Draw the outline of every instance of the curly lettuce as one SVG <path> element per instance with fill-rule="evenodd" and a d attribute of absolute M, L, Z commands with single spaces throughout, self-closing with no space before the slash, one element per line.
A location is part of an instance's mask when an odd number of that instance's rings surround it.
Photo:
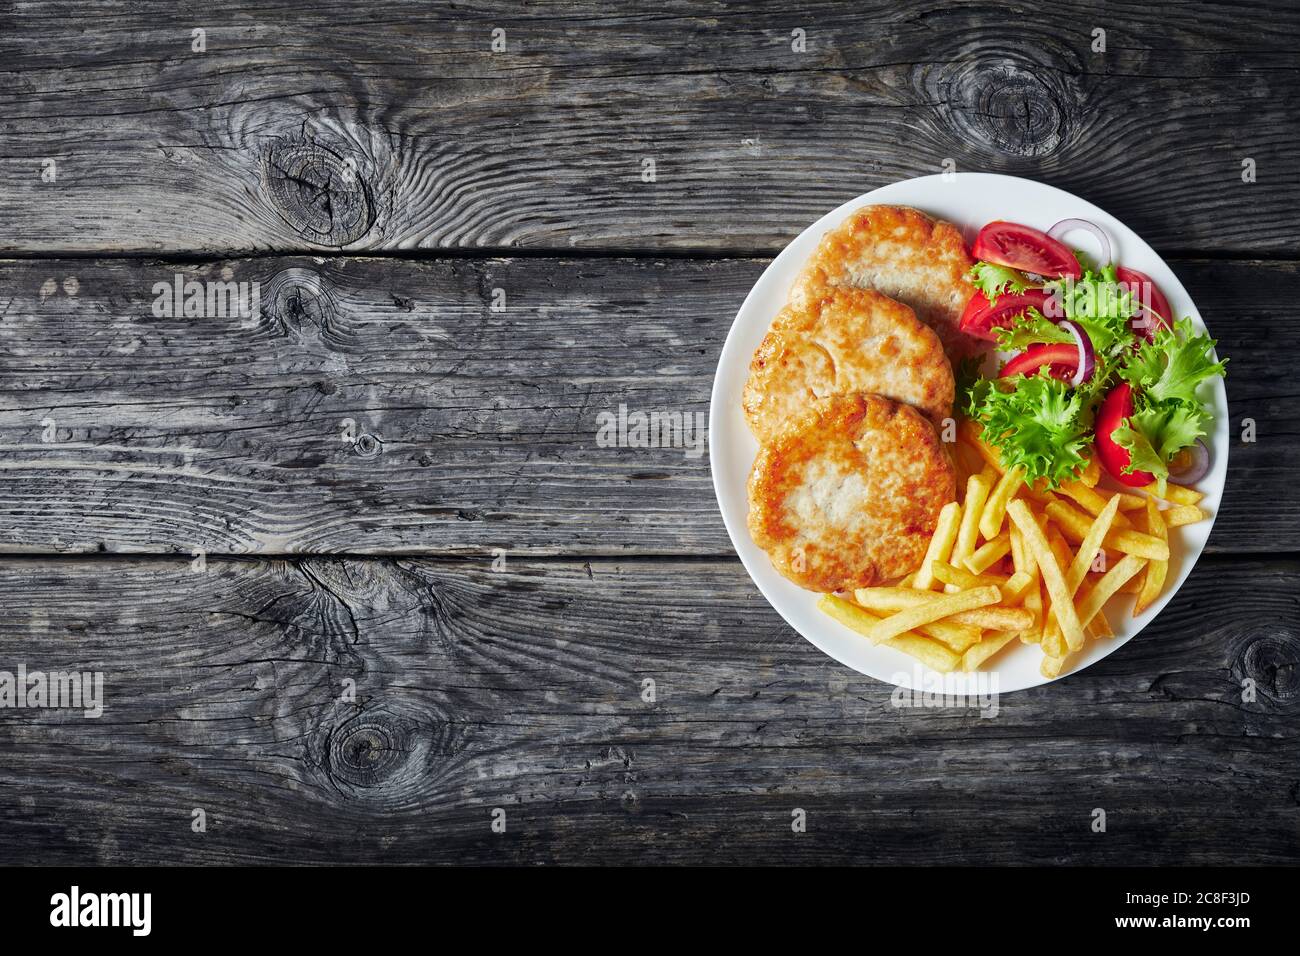
<path fill-rule="evenodd" d="M 1059 305 L 1064 317 L 1076 322 L 1087 333 L 1098 356 L 1109 357 L 1134 341 L 1131 319 L 1138 313 L 1138 304 L 1133 294 L 1122 287 L 1117 279 L 1115 265 L 1110 265 L 1098 271 L 1086 270 L 1080 279 L 1064 279 L 1049 283 L 1045 287 Z"/>
<path fill-rule="evenodd" d="M 982 440 L 998 449 L 1003 467 L 1023 467 L 1026 484 L 1044 479 L 1052 488 L 1075 476 L 1086 463 L 1083 453 L 1090 442 L 1091 415 L 1082 394 L 1070 388 L 1068 384 L 1045 374 L 1017 377 L 1007 380 L 980 380 L 968 392 L 968 415 L 983 425 Z"/>
<path fill-rule="evenodd" d="M 974 286 L 982 292 L 991 303 L 995 302 L 1000 295 L 1008 292 L 1019 293 L 1030 287 L 1033 283 L 1022 273 L 1008 267 L 982 261 L 976 263 L 969 272 L 968 276 Z"/>
<path fill-rule="evenodd" d="M 1189 317 L 1178 321 L 1174 328 L 1163 328 L 1157 331 L 1152 342 L 1144 342 L 1121 370 L 1121 375 L 1139 393 L 1155 404 L 1172 401 L 1198 407 L 1200 403 L 1195 391 L 1200 383 L 1210 378 L 1225 375 L 1226 360 L 1215 362 L 1210 358 L 1217 341 L 1208 336 L 1196 334 Z"/>
<path fill-rule="evenodd" d="M 1142 342 L 1120 367 L 1119 376 L 1133 387 L 1134 411 L 1126 424 L 1112 432 L 1112 438 L 1130 453 L 1129 471 L 1151 472 L 1162 485 L 1168 477 L 1170 464 L 1176 455 L 1206 435 L 1210 416 L 1197 395 L 1198 386 L 1206 380 L 1226 374 L 1226 361 L 1214 361 L 1211 356 L 1216 341 L 1208 336 L 1197 334 L 1189 318 L 1183 318 L 1172 328 L 1158 329 L 1152 342 Z"/>

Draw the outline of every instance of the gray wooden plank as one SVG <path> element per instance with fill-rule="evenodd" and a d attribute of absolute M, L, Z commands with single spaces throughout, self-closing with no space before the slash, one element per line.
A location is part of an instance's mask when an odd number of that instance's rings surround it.
<path fill-rule="evenodd" d="M 4 863 L 384 862 L 729 863 L 787 862 L 1220 864 L 1295 863 L 1300 854 L 1297 784 L 1300 624 L 1295 601 L 1300 562 L 1207 557 L 1153 627 L 1103 662 L 1053 685 L 1001 697 L 993 718 L 971 709 L 893 707 L 888 686 L 855 674 L 824 657 L 776 618 L 734 561 L 537 561 L 510 555 L 499 572 L 488 561 L 210 559 L 201 571 L 182 559 L 38 558 L 0 561 L 0 670 L 103 672 L 103 715 L 93 720 L 71 710 L 1 709 L 0 842 Z M 790 830 L 795 808 L 808 811 L 807 834 Z M 491 832 L 492 810 L 506 810 L 506 834 Z M 1108 814 L 1105 834 L 1090 828 L 1097 806 Z M 207 832 L 190 829 L 196 807 L 206 812 Z M 1241 700 L 1245 679 L 1255 681 L 1256 700 Z"/>
<path fill-rule="evenodd" d="M 0 323 L 0 550 L 53 552 L 402 553 L 482 554 L 496 546 L 542 554 L 729 554 L 731 549 L 715 505 L 707 455 L 684 448 L 600 447 L 599 416 L 620 409 L 706 415 L 718 354 L 736 308 L 763 265 L 756 261 L 543 260 L 437 261 L 270 259 L 184 264 L 129 260 L 21 260 L 0 264 L 12 292 Z M 1234 442 L 1228 492 L 1210 547 L 1227 551 L 1293 551 L 1300 513 L 1291 485 L 1300 465 L 1300 440 L 1293 427 L 1300 405 L 1282 357 L 1300 350 L 1300 271 L 1294 263 L 1177 263 L 1230 361 L 1229 394 L 1236 436 L 1245 418 L 1256 420 L 1257 442 Z M 183 280 L 261 282 L 260 314 L 256 319 L 153 316 L 154 284 Z M 504 290 L 505 312 L 492 312 L 494 289 Z"/>
<path fill-rule="evenodd" d="M 1162 250 L 1295 253 L 1292 210 L 1300 203 L 1300 161 L 1293 150 L 1300 9 L 1199 3 L 1081 2 L 1042 11 L 1014 3 L 890 2 L 785 4 L 665 2 L 643 12 L 576 0 L 527 6 L 483 0 L 444 6 L 409 0 L 364 10 L 329 0 L 304 8 L 245 1 L 216 18 L 208 7 L 157 1 L 95 7 L 93 15 L 71 17 L 56 3 L 24 2 L 7 17 L 0 92 L 0 252 L 206 252 L 474 248 L 775 251 L 817 216 L 861 192 L 887 182 L 955 167 L 1027 175 L 1071 189 L 1119 215 Z M 206 29 L 204 53 L 193 51 L 193 29 Z M 1257 181 L 1242 182 L 1244 161 L 1254 161 Z M 492 52 L 495 29 L 504 30 L 505 51 Z M 41 179 L 47 159 L 57 164 L 53 183 Z M 655 181 L 642 181 L 646 159 L 655 161 Z M 1098 29 L 1105 31 L 1105 52 L 1093 51 Z"/>

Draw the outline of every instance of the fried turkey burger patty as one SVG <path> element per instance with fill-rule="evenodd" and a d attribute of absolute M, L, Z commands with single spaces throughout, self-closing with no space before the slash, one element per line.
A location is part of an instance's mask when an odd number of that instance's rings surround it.
<path fill-rule="evenodd" d="M 808 302 L 802 307 L 787 306 L 778 316 L 753 356 L 742 400 L 750 428 L 761 443 L 767 441 L 816 401 L 836 393 L 859 391 L 875 393 L 916 407 L 938 426 L 950 415 L 954 398 L 954 376 L 936 332 L 918 320 L 910 308 L 877 292 L 844 286 L 830 289 L 822 299 Z"/>
<path fill-rule="evenodd" d="M 844 591 L 894 580 L 916 569 L 925 553 L 941 508 L 955 497 L 955 473 L 933 425 L 913 407 L 870 393 L 842 393 L 820 400 L 760 449 L 749 478 L 749 528 L 754 541 L 768 553 L 777 571 L 801 586 L 819 592 Z"/>
<path fill-rule="evenodd" d="M 955 362 L 977 351 L 981 343 L 960 331 L 960 317 L 974 290 L 966 275 L 974 265 L 959 229 L 950 223 L 938 221 L 911 207 L 872 205 L 854 211 L 841 224 L 827 232 L 793 284 L 788 304 L 805 310 L 824 297 L 830 289 L 843 286 L 871 289 L 904 303 L 938 335 L 950 360 Z"/>

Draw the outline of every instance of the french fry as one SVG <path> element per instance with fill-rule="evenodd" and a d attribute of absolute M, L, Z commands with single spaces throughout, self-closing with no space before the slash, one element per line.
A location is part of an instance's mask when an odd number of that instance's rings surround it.
<path fill-rule="evenodd" d="M 932 565 L 935 560 L 948 561 L 956 538 L 962 515 L 962 507 L 955 502 L 950 502 L 941 509 L 935 531 L 932 537 L 924 559 L 913 580 L 912 587 L 921 590 L 932 590 L 934 583 Z"/>
<path fill-rule="evenodd" d="M 1163 515 L 1164 522 L 1168 528 L 1177 527 L 1201 521 L 1208 517 L 1208 513 L 1196 505 L 1175 505 L 1167 510 Z"/>
<path fill-rule="evenodd" d="M 925 592 L 906 587 L 880 587 L 859 589 L 854 592 L 854 598 L 858 605 L 879 616 L 885 616 L 942 596 L 934 592 Z M 951 618 L 922 625 L 915 628 L 919 633 L 937 640 L 959 654 L 979 641 L 982 627 Z"/>
<path fill-rule="evenodd" d="M 988 541 L 971 555 L 964 560 L 965 567 L 973 573 L 979 574 L 986 570 L 1009 553 L 1010 549 L 1009 534 L 1003 533 Z"/>
<path fill-rule="evenodd" d="M 1040 673 L 1044 678 L 1053 679 L 1059 676 L 1064 662 L 1064 657 L 1058 657 L 1044 656 L 1040 664 Z"/>
<path fill-rule="evenodd" d="M 959 441 L 955 444 L 963 451 L 957 456 L 967 460 L 955 469 L 956 489 L 956 501 L 960 504 L 964 504 L 967 485 L 971 476 L 977 474 L 982 470 L 983 462 L 964 442 Z M 975 467 L 971 467 L 969 461 L 972 457 L 977 463 Z"/>
<path fill-rule="evenodd" d="M 1049 525 L 1045 532 L 1051 550 L 1063 572 L 1073 563 L 1074 555 L 1068 543 L 1057 528 Z"/>
<path fill-rule="evenodd" d="M 1063 482 L 1060 486 L 1060 491 L 1080 505 L 1085 511 L 1095 517 L 1102 513 L 1108 502 L 1107 498 L 1090 487 L 1080 482 Z M 1121 528 L 1131 527 L 1131 522 L 1126 516 L 1116 513 L 1113 520 L 1114 527 Z M 1117 502 L 1116 508 L 1120 507 Z"/>
<path fill-rule="evenodd" d="M 848 601 L 831 594 L 825 594 L 819 599 L 818 608 L 839 622 L 864 635 L 881 620 L 880 616 L 872 613 Z"/>
<path fill-rule="evenodd" d="M 1005 471 L 989 494 L 979 521 L 979 531 L 988 542 L 996 539 L 1001 532 L 1004 521 L 1006 505 L 1015 495 L 1019 488 L 1023 486 L 1024 469 L 1019 465 Z"/>
<path fill-rule="evenodd" d="M 942 644 L 955 653 L 960 654 L 981 640 L 981 629 L 974 627 L 942 620 L 919 626 L 917 632 Z"/>
<path fill-rule="evenodd" d="M 1135 530 L 1148 534 L 1152 533 L 1150 527 L 1147 510 L 1147 502 L 1154 500 L 1150 498 L 1144 498 L 1141 510 L 1132 516 L 1133 526 Z M 1121 503 L 1121 511 L 1123 506 Z"/>
<path fill-rule="evenodd" d="M 960 669 L 967 671 L 977 670 L 991 657 L 1017 637 L 1014 633 L 1006 633 L 992 636 L 968 649 L 963 656 Z"/>
<path fill-rule="evenodd" d="M 1095 555 L 1118 513 L 1119 500 L 1112 498 L 1103 506 L 1101 514 L 1093 521 L 1078 551 L 1068 565 L 1065 580 L 1069 600 L 1073 603 L 1075 594 L 1086 577 Z M 1044 639 L 1045 652 L 1055 653 L 1058 647 L 1057 636 L 1064 636 L 1057 619 L 1054 605 L 1050 615 L 1048 632 Z M 1078 651 L 1082 645 L 1082 638 L 1078 644 L 1071 644 L 1066 636 L 1067 647 L 1071 651 Z M 1059 548 L 1053 547 L 1058 561 L 1063 560 Z"/>
<path fill-rule="evenodd" d="M 1119 508 L 1120 512 L 1145 511 L 1147 497 L 1120 491 L 1114 491 L 1107 489 L 1100 489 L 1099 494 L 1107 498 L 1118 498 L 1120 502 Z"/>
<path fill-rule="evenodd" d="M 947 672 L 955 670 L 961 660 L 960 655 L 934 641 L 911 632 L 903 632 L 882 644 L 913 656 L 936 671 Z M 819 600 L 818 607 L 829 616 L 866 637 L 873 627 L 877 626 L 883 619 L 834 595 L 826 594 Z"/>
<path fill-rule="evenodd" d="M 1136 617 L 1148 608 L 1160 594 L 1163 588 L 1168 569 L 1168 561 L 1153 560 L 1149 562 L 1142 576 L 1142 586 L 1138 593 L 1132 614 Z M 1147 503 L 1147 524 L 1149 533 L 1168 541 L 1168 530 L 1163 517 L 1154 499 L 1148 498 Z"/>
<path fill-rule="evenodd" d="M 1091 586 L 1101 579 L 1108 570 L 1123 557 L 1122 553 L 1111 552 L 1103 548 L 1094 559 L 1094 563 L 1086 574 L 1084 584 Z M 1100 568 L 1097 568 L 1096 557 L 1101 557 Z M 1121 589 L 1120 593 L 1131 593 L 1126 590 L 1127 584 Z"/>
<path fill-rule="evenodd" d="M 1044 522 L 1045 534 L 1052 552 L 1064 575 L 1073 562 L 1074 555 L 1068 544 L 1057 528 L 1049 522 Z M 1044 647 L 1064 648 L 1064 638 L 1059 623 L 1051 610 L 1050 595 L 1046 605 L 1047 618 L 1044 629 Z M 1064 649 L 1054 653 L 1065 654 Z"/>
<path fill-rule="evenodd" d="M 1073 605 L 1072 596 L 1068 591 L 1063 571 L 1044 534 L 1024 500 L 1016 499 L 1009 503 L 1007 510 L 1008 515 L 1020 529 L 1025 545 L 1035 561 L 1052 601 L 1052 609 L 1069 646 L 1077 647 L 1083 644 L 1082 627 Z"/>
<path fill-rule="evenodd" d="M 1011 552 L 1013 560 L 1013 565 L 1015 572 L 1029 572 L 1032 566 L 1028 561 L 1023 545 L 1023 541 L 1018 528 L 1012 523 L 1008 529 L 1011 546 Z"/>
<path fill-rule="evenodd" d="M 1014 571 L 1003 588 L 1004 603 L 1024 603 L 1029 591 L 1030 585 L 1036 584 L 1036 567 L 1025 551 L 1019 529 L 1012 523 L 1008 527 Z"/>
<path fill-rule="evenodd" d="M 1044 622 L 1042 643 L 1045 653 L 1061 656 L 1065 654 L 1065 639 L 1058 621 L 1052 609 L 1052 602 L 1050 594 L 1045 602 L 1046 618 Z M 1055 525 L 1047 524 L 1045 533 L 1053 555 L 1064 574 L 1073 562 L 1073 553 Z"/>
<path fill-rule="evenodd" d="M 953 625 L 963 625 L 974 631 L 974 637 L 966 646 L 978 642 L 980 630 L 1015 630 L 1029 626 L 1029 613 L 1016 608 L 996 607 L 986 607 L 957 613 L 926 627 L 949 622 Z M 942 599 L 943 595 L 932 592 L 922 592 L 907 588 L 876 587 L 859 589 L 853 593 L 858 604 L 874 613 L 892 613 Z"/>
<path fill-rule="evenodd" d="M 880 643 L 923 625 L 949 617 L 957 613 L 997 603 L 1001 597 L 999 589 L 993 586 L 985 586 L 942 596 L 932 601 L 894 613 L 878 622 L 866 636 L 875 643 Z"/>
<path fill-rule="evenodd" d="M 1143 585 L 1145 576 L 1151 564 L 1156 562 L 1149 562 L 1148 569 L 1144 569 L 1142 573 L 1132 578 L 1121 586 L 1118 593 L 1127 594 L 1137 594 L 1141 592 Z"/>
<path fill-rule="evenodd" d="M 1096 583 L 1087 594 L 1083 596 L 1078 605 L 1078 619 L 1085 623 L 1090 622 L 1123 583 L 1140 571 L 1147 564 L 1147 560 L 1127 553 L 1122 560 L 1108 570 L 1101 580 Z"/>
<path fill-rule="evenodd" d="M 1040 506 L 1044 506 L 1048 503 L 1057 499 L 1055 495 L 1047 489 L 1046 482 L 1040 479 L 1032 485 L 1021 484 L 1020 493 Z"/>
<path fill-rule="evenodd" d="M 1040 586 L 1037 576 L 1032 576 L 1032 586 L 1026 590 L 1024 601 L 1024 607 L 1034 615 L 1034 623 L 1019 635 L 1021 642 L 1027 644 L 1039 643 L 1041 639 L 1041 629 L 1043 617 L 1043 606 Z"/>
<path fill-rule="evenodd" d="M 857 604 L 873 613 L 888 614 L 914 607 L 920 606 L 942 599 L 945 595 L 935 592 L 925 592 L 910 588 L 882 586 L 855 589 L 854 598 Z"/>
<path fill-rule="evenodd" d="M 1051 599 L 1040 573 L 1038 577 L 1038 584 L 1042 611 L 1039 618 L 1038 636 L 1035 642 L 1042 645 L 1053 629 L 1049 625 L 1049 614 L 1051 606 Z"/>
<path fill-rule="evenodd" d="M 1154 560 L 1169 560 L 1169 544 L 1151 535 L 1129 529 L 1112 529 L 1104 540 L 1105 546 L 1128 555 Z M 1057 501 L 1046 506 L 1047 515 L 1059 526 L 1066 539 L 1078 543 L 1082 542 L 1091 524 L 1089 517 L 1061 501 Z"/>
<path fill-rule="evenodd" d="M 940 561 L 934 561 L 932 571 L 936 579 L 947 585 L 951 585 L 960 589 L 968 589 L 986 586 L 995 586 L 1000 587 L 1006 584 L 1008 579 L 988 573 L 976 575 L 948 563 Z"/>
<path fill-rule="evenodd" d="M 1049 593 L 1044 599 L 1044 619 L 1042 623 L 1042 635 L 1041 642 L 1044 652 L 1053 656 L 1063 656 L 1067 652 L 1065 639 L 1059 622 L 1053 610 L 1054 602 Z M 1068 568 L 1072 560 L 1072 555 L 1055 527 L 1049 527 L 1048 540 L 1054 556 L 1062 568 Z"/>
<path fill-rule="evenodd" d="M 1048 628 L 1046 629 L 1041 643 L 1045 654 L 1050 657 L 1062 658 L 1067 654 L 1068 648 L 1063 634 L 1058 622 L 1053 618 Z"/>
<path fill-rule="evenodd" d="M 1096 455 L 1094 453 L 1088 460 L 1084 468 L 1080 471 L 1078 480 L 1086 486 L 1091 488 L 1096 486 L 1100 480 L 1101 474 L 1100 464 Z"/>
<path fill-rule="evenodd" d="M 1093 617 L 1092 621 L 1085 627 L 1085 631 L 1090 638 L 1097 639 L 1113 637 L 1114 633 L 1104 612 L 1099 613 Z"/>
<path fill-rule="evenodd" d="M 1071 596 L 1075 594 L 1085 578 L 1096 554 L 1110 530 L 1113 520 L 1118 517 L 1119 499 L 1112 498 L 1104 506 L 1101 512 L 1093 521 L 1069 567 L 1067 575 L 1067 583 Z"/>
<path fill-rule="evenodd" d="M 1001 606 L 991 606 L 963 612 L 948 619 L 959 623 L 973 625 L 988 631 L 1017 633 L 1033 625 L 1035 618 L 1031 612 L 1023 609 Z"/>
<path fill-rule="evenodd" d="M 1012 605 L 1022 602 L 1027 594 L 1031 585 L 1036 583 L 1036 578 L 1032 573 L 1025 571 L 1017 571 L 1001 586 L 1004 604 Z"/>
<path fill-rule="evenodd" d="M 1043 630 L 1043 637 L 1041 642 L 1045 653 L 1055 656 L 1063 656 L 1070 651 L 1067 640 L 1063 632 L 1059 621 L 1055 615 L 1052 604 L 1046 612 L 1046 619 Z"/>
<path fill-rule="evenodd" d="M 971 472 L 963 454 L 964 445 L 960 442 L 956 442 L 951 446 L 950 457 L 956 481 L 956 499 L 959 504 L 964 496 L 964 488 Z"/>
<path fill-rule="evenodd" d="M 959 440 L 953 444 L 962 458 L 965 466 L 966 476 L 980 473 L 985 465 L 984 460 L 976 448 L 964 441 Z"/>
<path fill-rule="evenodd" d="M 970 447 L 967 443 L 961 440 L 959 435 L 956 441 L 945 445 L 953 464 L 956 481 L 956 500 L 960 503 L 964 496 L 965 485 L 970 475 L 979 473 L 983 466 L 983 461 L 975 450 Z"/>
<path fill-rule="evenodd" d="M 1177 505 L 1197 505 L 1204 498 L 1203 494 L 1187 487 L 1167 482 L 1165 494 L 1163 496 L 1158 493 L 1158 483 L 1154 482 L 1141 489 L 1149 494 L 1163 499 Z"/>
<path fill-rule="evenodd" d="M 978 532 L 978 523 L 991 486 L 983 475 L 971 476 L 967 483 L 965 500 L 962 509 L 961 521 L 952 550 L 950 561 L 954 566 L 964 567 L 965 559 L 974 553 Z"/>
<path fill-rule="evenodd" d="M 990 466 L 1000 473 L 1004 470 L 1001 464 L 998 450 L 981 439 L 982 426 L 970 419 L 963 419 L 959 427 L 959 434 L 983 459 Z"/>
<path fill-rule="evenodd" d="M 935 671 L 946 673 L 956 670 L 962 661 L 960 656 L 937 642 L 920 636 L 906 635 L 887 640 L 883 645 L 903 652 L 917 659 Z"/>

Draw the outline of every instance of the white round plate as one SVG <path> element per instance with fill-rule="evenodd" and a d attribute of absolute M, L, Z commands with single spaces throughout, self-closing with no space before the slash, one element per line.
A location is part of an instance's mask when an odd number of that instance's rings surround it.
<path fill-rule="evenodd" d="M 871 643 L 816 609 L 818 595 L 794 584 L 774 570 L 765 552 L 754 544 L 747 529 L 747 477 L 758 448 L 742 413 L 741 398 L 752 354 L 785 301 L 793 279 L 824 234 L 860 206 L 880 203 L 911 206 L 960 226 L 969 243 L 982 225 L 1001 218 L 1046 230 L 1059 220 L 1074 217 L 1089 219 L 1107 231 L 1119 264 L 1147 273 L 1167 297 L 1176 316 L 1190 315 L 1199 331 L 1205 328 L 1192 300 L 1170 268 L 1148 244 L 1115 217 L 1068 192 L 1030 180 L 996 174 L 958 173 L 923 177 L 884 186 L 842 205 L 804 230 L 767 268 L 741 306 L 723 347 L 711 396 L 710 449 L 713 483 L 728 533 L 747 571 L 770 604 L 792 627 L 829 656 L 861 673 L 898 686 L 962 696 L 1019 690 L 1050 682 L 1038 672 L 1042 654 L 1038 647 L 1014 642 L 975 674 L 937 674 L 901 652 Z M 1211 519 L 1171 530 L 1171 562 L 1164 594 L 1137 619 L 1131 617 L 1133 597 L 1113 598 L 1106 611 L 1116 637 L 1088 642 L 1082 652 L 1069 658 L 1061 677 L 1073 674 L 1111 653 L 1144 629 L 1182 586 L 1207 542 L 1224 486 L 1228 453 L 1227 395 L 1220 379 L 1204 392 L 1214 414 L 1213 432 L 1207 439 L 1213 454 L 1213 469 L 1198 485 Z M 1068 238 L 1087 251 L 1094 240 L 1083 234 Z"/>

